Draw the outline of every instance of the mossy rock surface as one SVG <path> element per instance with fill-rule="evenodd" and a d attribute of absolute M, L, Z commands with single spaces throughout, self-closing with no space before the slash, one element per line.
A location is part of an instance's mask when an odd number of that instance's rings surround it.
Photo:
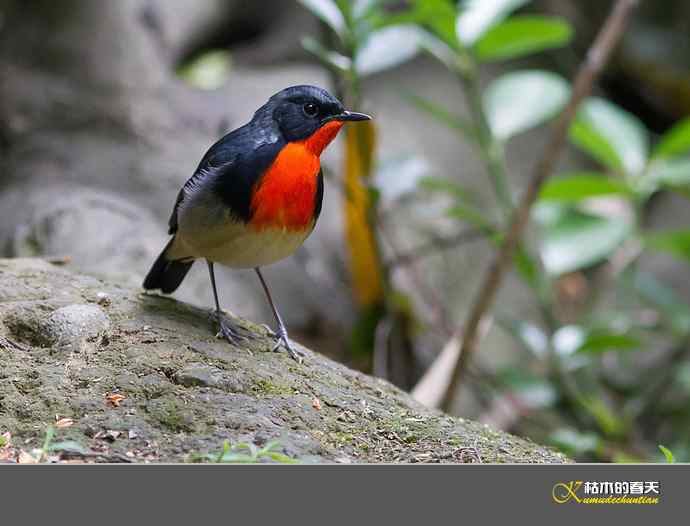
<path fill-rule="evenodd" d="M 47 428 L 59 419 L 71 418 L 73 424 L 56 429 L 56 441 L 78 441 L 89 453 L 88 458 L 97 461 L 126 461 L 181 462 L 221 450 L 224 442 L 263 445 L 277 440 L 276 450 L 300 462 L 506 462 L 553 463 L 568 462 L 563 455 L 523 439 L 466 420 L 450 417 L 423 407 L 389 383 L 352 370 L 305 348 L 305 363 L 297 364 L 284 353 L 270 353 L 272 342 L 264 329 L 244 320 L 237 320 L 257 337 L 240 348 L 216 339 L 210 313 L 180 302 L 73 273 L 37 259 L 0 259 L 0 433 L 10 432 L 13 444 L 39 448 Z M 125 397 L 113 402 L 112 394 Z"/>

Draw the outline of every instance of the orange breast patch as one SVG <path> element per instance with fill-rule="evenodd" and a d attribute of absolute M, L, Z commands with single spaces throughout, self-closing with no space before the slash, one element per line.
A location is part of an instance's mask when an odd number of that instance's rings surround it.
<path fill-rule="evenodd" d="M 298 231 L 313 227 L 316 194 L 318 185 L 317 178 L 320 168 L 319 156 L 323 150 L 335 137 L 342 126 L 343 122 L 331 122 L 321 128 L 306 140 L 288 143 L 281 151 L 267 171 L 258 182 L 252 197 L 251 205 L 252 215 L 249 225 L 255 229 L 276 228 Z"/>

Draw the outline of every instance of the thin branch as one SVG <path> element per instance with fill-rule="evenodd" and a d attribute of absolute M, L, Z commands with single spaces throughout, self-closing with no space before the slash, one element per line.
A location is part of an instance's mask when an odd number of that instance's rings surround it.
<path fill-rule="evenodd" d="M 386 265 L 393 268 L 415 262 L 423 258 L 444 250 L 455 248 L 463 244 L 487 237 L 487 233 L 481 230 L 472 228 L 458 232 L 454 235 L 446 237 L 436 237 L 408 251 L 396 253 L 394 257 L 387 261 Z"/>
<path fill-rule="evenodd" d="M 580 103 L 591 91 L 594 83 L 623 33 L 629 18 L 639 0 L 618 0 L 597 36 L 575 78 L 572 93 L 568 104 L 555 123 L 550 139 L 545 148 L 543 155 L 530 180 L 526 191 L 514 215 L 506 237 L 486 274 L 465 325 L 460 356 L 454 369 L 451 381 L 443 401 L 443 409 L 448 410 L 468 362 L 478 343 L 478 327 L 492 303 L 512 260 L 514 251 L 528 222 L 531 209 L 536 200 L 542 184 L 553 172 L 560 154 L 566 142 L 568 130 Z"/>

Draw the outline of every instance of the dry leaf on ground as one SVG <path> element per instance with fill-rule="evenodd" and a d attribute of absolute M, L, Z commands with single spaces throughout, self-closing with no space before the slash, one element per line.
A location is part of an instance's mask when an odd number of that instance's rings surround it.
<path fill-rule="evenodd" d="M 121 402 L 126 399 L 126 397 L 120 394 L 116 393 L 112 394 L 109 394 L 105 396 L 106 401 L 114 407 L 119 407 L 120 403 Z"/>

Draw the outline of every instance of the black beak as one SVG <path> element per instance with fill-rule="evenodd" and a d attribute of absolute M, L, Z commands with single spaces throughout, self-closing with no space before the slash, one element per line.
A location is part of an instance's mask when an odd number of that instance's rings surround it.
<path fill-rule="evenodd" d="M 344 112 L 334 117 L 336 120 L 345 121 L 361 121 L 370 120 L 373 118 L 366 114 L 345 110 Z"/>
<path fill-rule="evenodd" d="M 361 121 L 370 120 L 373 118 L 366 114 L 346 110 L 339 114 L 330 116 L 325 119 L 324 123 L 332 121 Z"/>

